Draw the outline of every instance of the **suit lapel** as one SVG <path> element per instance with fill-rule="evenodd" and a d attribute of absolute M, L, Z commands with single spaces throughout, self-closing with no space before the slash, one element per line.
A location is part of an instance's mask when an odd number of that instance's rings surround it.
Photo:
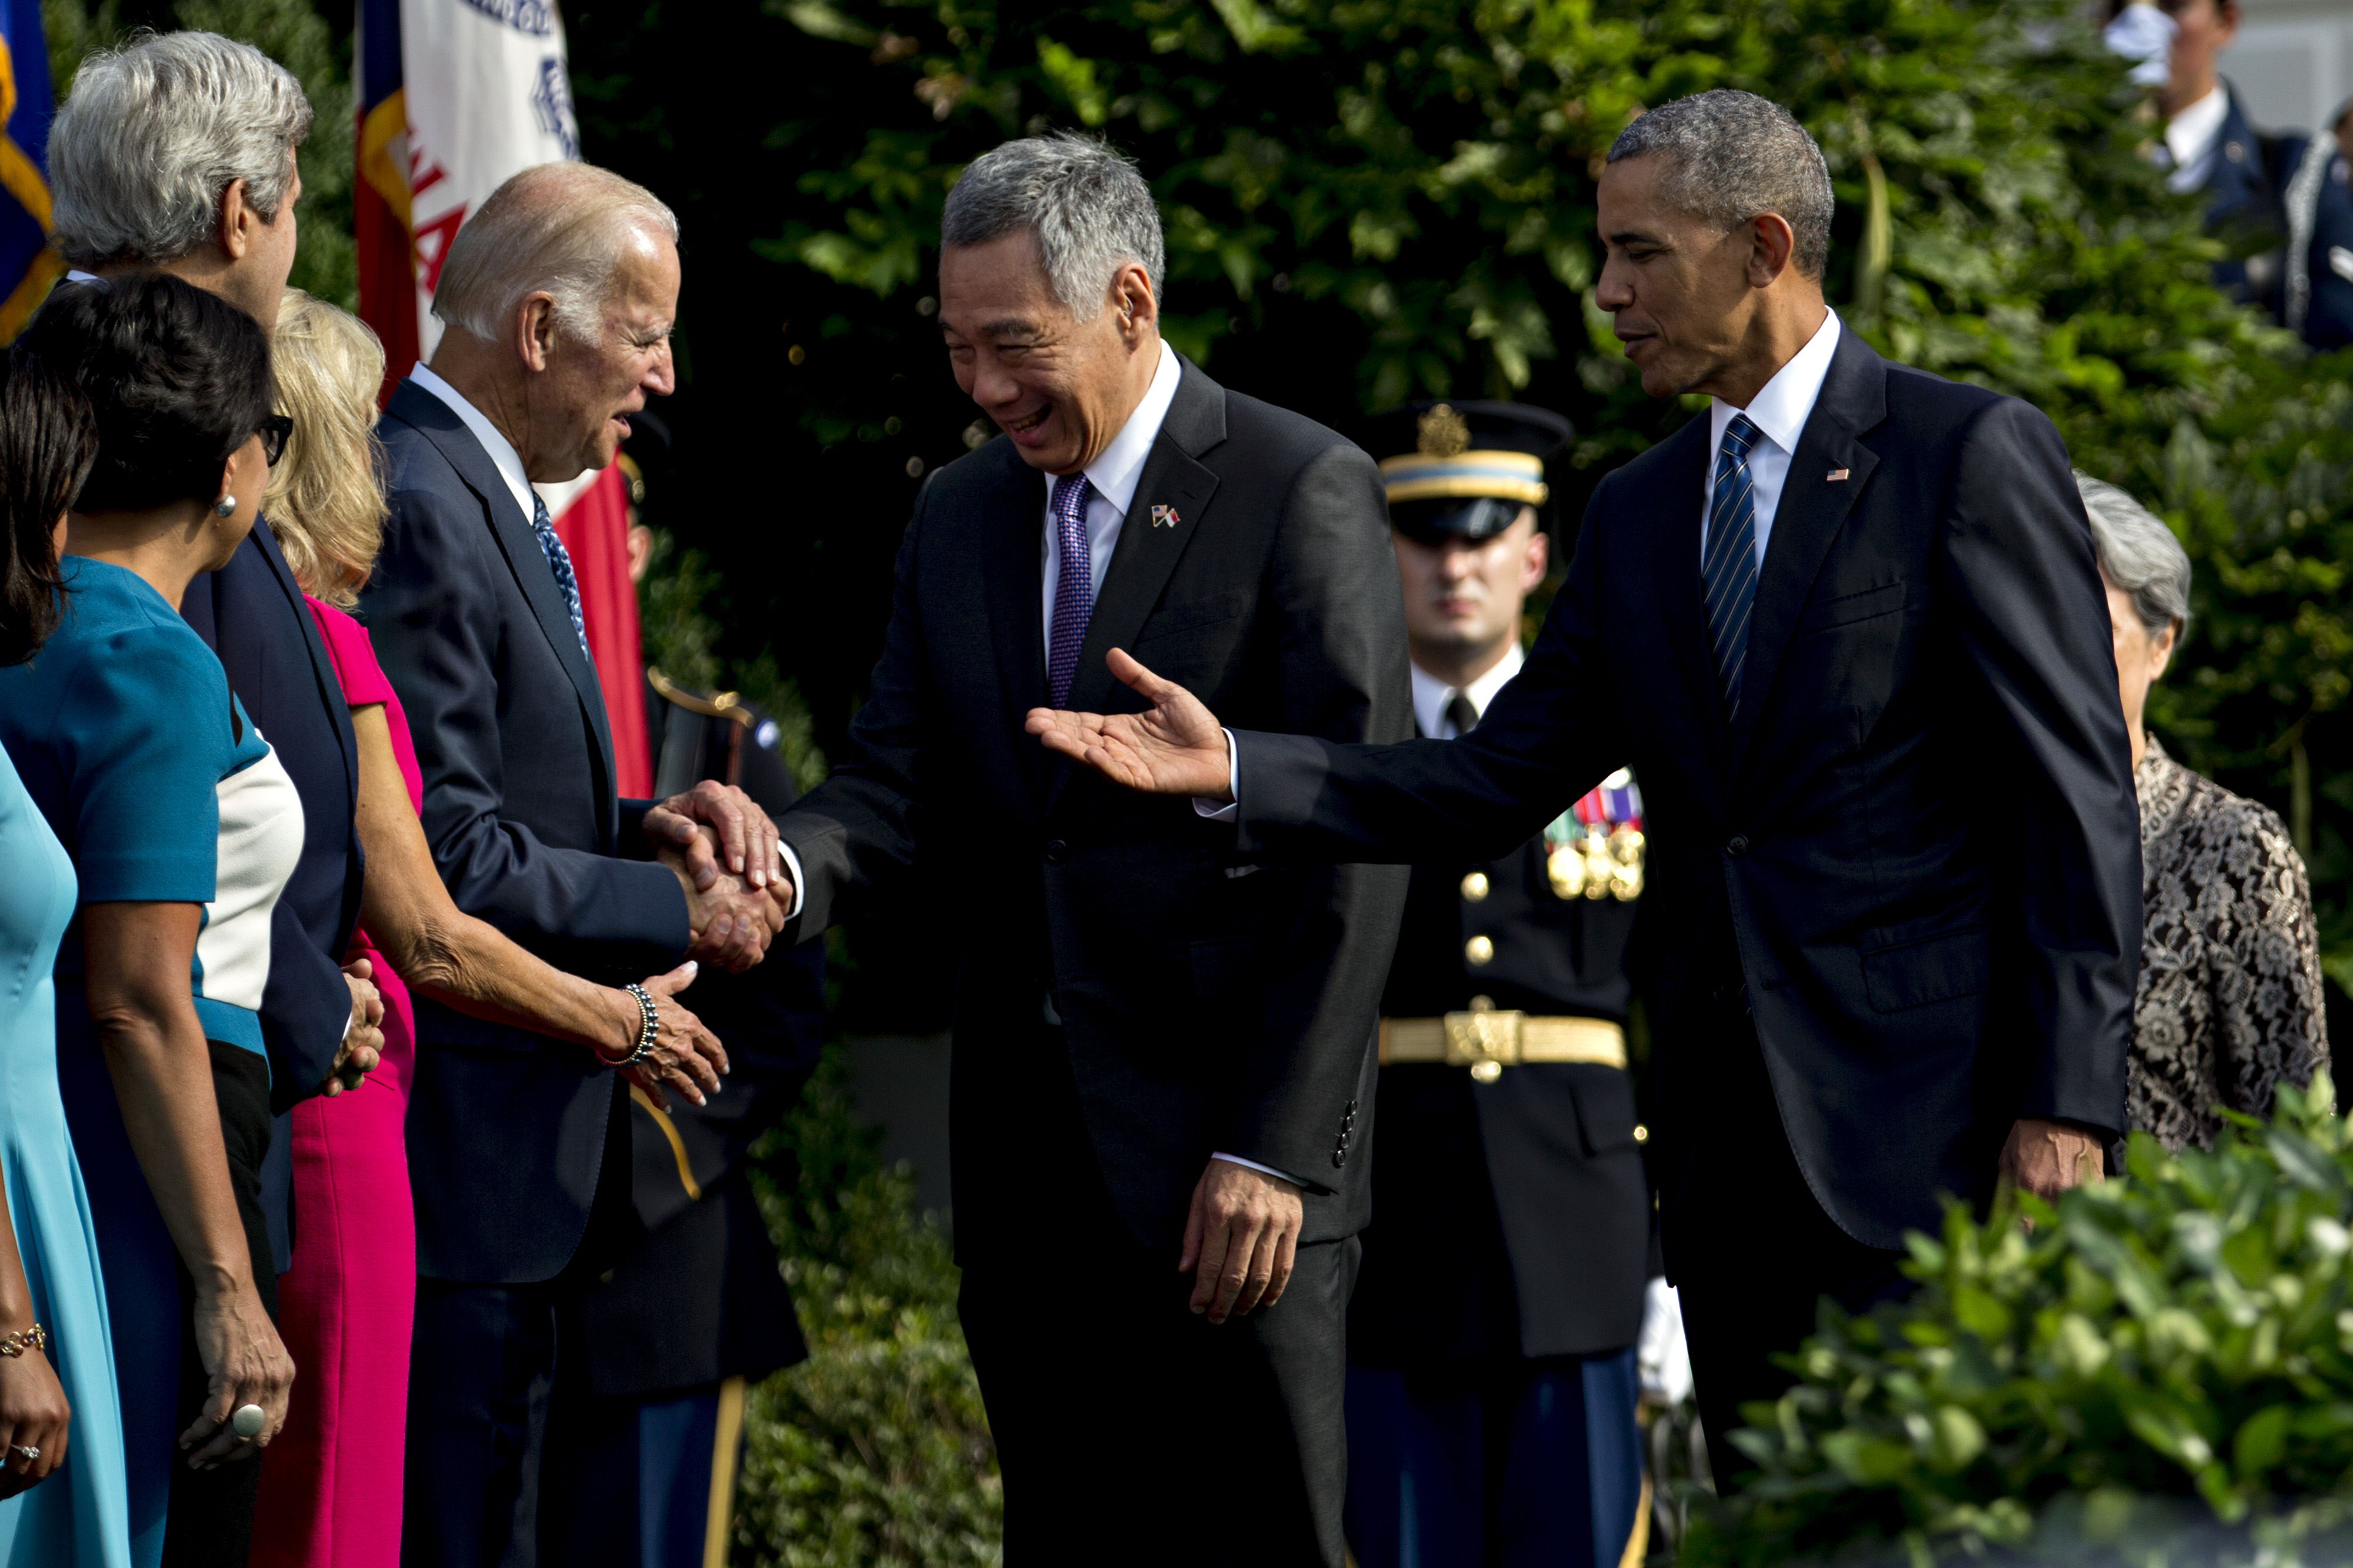
<path fill-rule="evenodd" d="M 600 685 L 584 652 L 546 557 L 509 488 L 478 438 L 438 397 L 411 383 L 404 383 L 387 412 L 404 419 L 431 441 L 483 505 L 491 531 L 550 647 L 570 679 L 597 744 L 603 774 L 598 798 L 615 800 L 613 747 Z"/>
<path fill-rule="evenodd" d="M 1885 363 L 1851 330 L 1843 328 L 1821 391 L 1799 437 L 1778 502 L 1753 605 L 1741 708 L 1733 726 L 1731 762 L 1736 775 L 1772 692 L 1775 678 L 1826 553 L 1866 484 L 1878 458 L 1856 438 L 1885 417 Z"/>
<path fill-rule="evenodd" d="M 265 518 L 258 521 L 249 537 L 291 609 L 303 637 L 314 680 L 330 721 L 343 764 L 348 801 L 355 811 L 357 793 L 356 743 L 342 685 L 309 607 Z M 355 831 L 352 836 L 338 929 L 339 939 L 346 939 L 358 920 L 363 878 L 350 873 L 364 867 L 364 853 Z"/>
<path fill-rule="evenodd" d="M 1633 500 L 1634 510 L 1647 511 L 1658 520 L 1651 531 L 1654 585 L 1668 644 L 1707 751 L 1708 777 L 1719 777 L 1726 745 L 1721 689 L 1703 611 L 1700 537 L 1705 472 L 1712 457 L 1708 447 L 1709 421 L 1696 416 L 1670 437 L 1659 467 L 1663 477 L 1656 495 Z"/>
<path fill-rule="evenodd" d="M 1139 478 L 1092 615 L 1070 693 L 1068 708 L 1080 711 L 1103 711 L 1121 691 L 1104 661 L 1111 647 L 1132 648 L 1189 542 L 1196 536 L 1220 480 L 1197 458 L 1226 438 L 1225 394 L 1220 386 L 1186 360 L 1176 394 Z M 1060 765 L 1050 786 L 1049 805 L 1058 797 L 1071 769 Z"/>

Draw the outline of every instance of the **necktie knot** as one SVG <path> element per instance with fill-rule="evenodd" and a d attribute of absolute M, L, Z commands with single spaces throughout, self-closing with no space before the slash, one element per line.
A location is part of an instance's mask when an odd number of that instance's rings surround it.
<path fill-rule="evenodd" d="M 1479 711 L 1466 693 L 1458 690 L 1449 699 L 1445 710 L 1446 718 L 1459 736 L 1467 733 L 1478 724 L 1480 717 Z"/>
<path fill-rule="evenodd" d="M 1739 413 L 1728 423 L 1725 433 L 1723 451 L 1734 462 L 1743 461 L 1753 447 L 1759 434 L 1758 429 L 1745 413 Z"/>

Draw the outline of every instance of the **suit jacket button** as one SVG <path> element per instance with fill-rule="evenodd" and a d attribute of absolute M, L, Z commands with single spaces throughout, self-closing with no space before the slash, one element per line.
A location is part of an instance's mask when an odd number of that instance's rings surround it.
<path fill-rule="evenodd" d="M 1751 844 L 1745 835 L 1735 835 L 1727 842 L 1725 847 L 1725 852 L 1727 857 L 1737 858 L 1748 852 Z"/>
<path fill-rule="evenodd" d="M 1044 849 L 1044 858 L 1050 864 L 1061 864 L 1067 857 L 1067 846 L 1065 841 L 1054 838 L 1047 843 Z"/>

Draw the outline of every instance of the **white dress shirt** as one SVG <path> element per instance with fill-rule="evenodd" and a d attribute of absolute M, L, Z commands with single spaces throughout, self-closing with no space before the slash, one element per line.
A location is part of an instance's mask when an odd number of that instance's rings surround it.
<path fill-rule="evenodd" d="M 1482 717 L 1495 695 L 1518 673 L 1525 659 L 1517 639 L 1513 640 L 1496 665 L 1458 689 L 1424 670 L 1419 664 L 1409 663 L 1412 703 L 1419 733 L 1430 738 L 1453 739 L 1460 733 L 1447 718 L 1447 710 L 1458 691 L 1469 699 L 1474 712 Z"/>
<path fill-rule="evenodd" d="M 1098 596 L 1143 471 L 1181 380 L 1181 360 L 1162 342 L 1154 376 L 1143 398 L 1103 453 L 1082 471 L 1091 485 L 1086 518 L 1092 593 Z M 1048 500 L 1041 514 L 1042 623 L 1046 647 L 1050 651 L 1060 558 L 1059 530 L 1050 502 L 1058 475 L 1041 474 Z"/>
<path fill-rule="evenodd" d="M 2211 172 L 2229 104 L 2227 89 L 2219 84 L 2208 94 L 2174 115 L 2165 126 L 2164 142 L 2174 166 L 2168 177 L 2168 187 L 2177 192 L 2189 192 L 2203 186 Z"/>
<path fill-rule="evenodd" d="M 1755 553 L 1761 573 L 1768 540 L 1798 441 L 1817 401 L 1842 329 L 1833 310 L 1810 340 L 1761 388 L 1745 410 L 1716 398 L 1710 402 L 1710 442 L 1701 511 L 1701 559 L 1706 559 L 1707 531 L 1717 466 L 1726 429 L 1736 415 L 1745 413 L 1760 434 L 1746 458 L 1753 487 Z"/>
<path fill-rule="evenodd" d="M 419 362 L 406 378 L 447 405 L 477 439 L 513 498 L 526 525 L 533 516 L 535 496 L 518 452 L 501 432 L 456 388 Z"/>

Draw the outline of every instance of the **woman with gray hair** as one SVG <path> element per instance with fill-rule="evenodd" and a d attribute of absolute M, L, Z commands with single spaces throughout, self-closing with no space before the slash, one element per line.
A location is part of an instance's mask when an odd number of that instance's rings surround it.
<path fill-rule="evenodd" d="M 2189 560 L 2172 531 L 2120 488 L 2078 474 L 2111 615 L 2121 700 L 2133 747 L 2143 850 L 2144 938 L 2127 1077 L 2127 1124 L 2152 1133 L 2170 1151 L 2211 1145 L 2225 1110 L 2266 1116 L 2282 1079 L 2302 1086 L 2328 1060 L 2315 922 L 2306 870 L 2278 816 L 2175 763 L 2143 725 L 2145 700 L 2178 647 L 2189 616 Z"/>

